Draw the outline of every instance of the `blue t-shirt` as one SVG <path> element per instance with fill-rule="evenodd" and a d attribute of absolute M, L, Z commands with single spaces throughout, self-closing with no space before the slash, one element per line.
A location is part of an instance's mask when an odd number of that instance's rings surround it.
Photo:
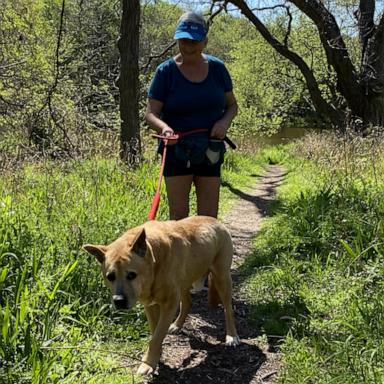
<path fill-rule="evenodd" d="M 195 129 L 212 129 L 213 125 L 223 116 L 225 108 L 225 93 L 232 90 L 232 82 L 229 74 L 223 62 L 213 56 L 205 55 L 208 61 L 209 67 L 207 77 L 201 82 L 196 83 L 189 80 L 183 75 L 172 57 L 158 66 L 148 92 L 148 97 L 155 99 L 164 103 L 161 115 L 161 119 L 169 125 L 175 132 L 183 132 Z"/>

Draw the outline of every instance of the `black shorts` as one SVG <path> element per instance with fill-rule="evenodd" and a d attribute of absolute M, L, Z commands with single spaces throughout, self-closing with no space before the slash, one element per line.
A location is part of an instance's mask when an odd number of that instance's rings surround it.
<path fill-rule="evenodd" d="M 192 165 L 188 167 L 183 164 L 175 158 L 174 146 L 169 146 L 167 149 L 166 162 L 165 160 L 164 175 L 166 177 L 179 176 L 190 175 L 208 177 L 220 177 L 221 173 L 221 164 L 219 163 L 212 165 L 205 164 L 197 165 Z"/>

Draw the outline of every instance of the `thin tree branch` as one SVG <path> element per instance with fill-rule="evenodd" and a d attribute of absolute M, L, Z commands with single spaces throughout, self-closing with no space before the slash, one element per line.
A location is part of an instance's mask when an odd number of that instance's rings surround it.
<path fill-rule="evenodd" d="M 212 2 L 209 13 L 208 12 L 209 17 L 207 21 L 208 30 L 213 23 L 213 19 L 218 15 L 224 10 L 227 12 L 227 7 L 228 1 L 224 1 L 223 3 L 219 5 L 218 9 L 214 12 L 213 11 L 215 4 L 216 3 Z"/>
<path fill-rule="evenodd" d="M 147 62 L 143 65 L 141 66 L 140 70 L 144 71 L 145 72 L 147 71 L 153 59 L 159 58 L 163 56 L 169 51 L 176 45 L 176 41 L 174 41 L 164 48 L 164 50 L 156 54 L 150 55 L 148 58 Z"/>
<path fill-rule="evenodd" d="M 252 12 L 257 11 L 276 10 L 274 9 L 281 8 L 286 8 L 286 6 L 281 4 L 278 4 L 273 6 L 267 7 L 255 7 L 251 9 Z"/>
<path fill-rule="evenodd" d="M 9 64 L 2 66 L 0 66 L 0 70 L 5 70 L 19 65 L 23 64 L 28 61 L 27 60 L 23 60 L 21 61 Z"/>
<path fill-rule="evenodd" d="M 286 7 L 287 14 L 289 19 L 288 24 L 287 30 L 286 34 L 284 38 L 284 44 L 287 48 L 288 46 L 288 41 L 291 31 L 291 29 L 293 18 L 289 7 Z"/>

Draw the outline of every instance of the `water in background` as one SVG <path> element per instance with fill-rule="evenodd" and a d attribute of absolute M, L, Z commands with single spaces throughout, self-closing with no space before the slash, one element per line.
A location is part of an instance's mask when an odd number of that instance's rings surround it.
<path fill-rule="evenodd" d="M 300 138 L 310 132 L 321 132 L 321 129 L 317 128 L 302 128 L 288 127 L 284 127 L 277 133 L 269 137 L 259 137 L 261 144 L 272 145 L 283 144 L 298 138 Z"/>

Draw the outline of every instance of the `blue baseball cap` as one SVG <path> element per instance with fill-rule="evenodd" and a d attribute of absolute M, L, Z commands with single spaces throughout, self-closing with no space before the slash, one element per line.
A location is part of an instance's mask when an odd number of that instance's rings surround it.
<path fill-rule="evenodd" d="M 202 41 L 206 38 L 207 34 L 207 30 L 206 25 L 203 18 L 201 23 L 196 21 L 196 17 L 200 18 L 201 16 L 191 12 L 189 12 L 181 17 L 175 31 L 174 38 L 175 40 L 182 39 L 188 39 L 198 41 Z"/>

